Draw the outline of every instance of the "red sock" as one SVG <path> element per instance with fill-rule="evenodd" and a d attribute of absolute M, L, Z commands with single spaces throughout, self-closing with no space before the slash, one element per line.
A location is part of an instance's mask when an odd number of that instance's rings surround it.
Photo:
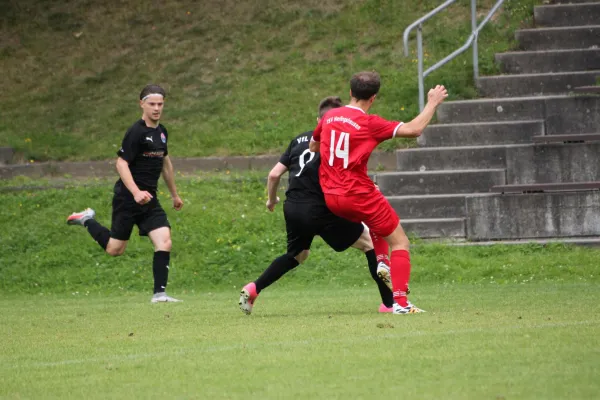
<path fill-rule="evenodd" d="M 407 293 L 408 284 L 410 276 L 410 269 L 411 269 L 409 252 L 405 250 L 396 250 L 391 252 L 391 262 L 390 269 L 393 291 L 394 301 L 404 308 L 408 305 L 407 296 L 406 291 Z"/>
<path fill-rule="evenodd" d="M 388 267 L 390 263 L 389 254 L 389 246 L 387 241 L 375 234 L 371 231 L 370 233 L 377 259 L 377 262 L 384 262 Z"/>

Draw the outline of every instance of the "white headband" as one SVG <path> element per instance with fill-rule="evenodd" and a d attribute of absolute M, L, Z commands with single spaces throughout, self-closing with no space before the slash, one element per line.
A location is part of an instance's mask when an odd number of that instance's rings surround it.
<path fill-rule="evenodd" d="M 141 99 L 141 101 L 145 101 L 148 97 L 153 96 L 158 96 L 165 97 L 162 94 L 158 93 L 153 93 L 149 94 L 145 96 Z"/>

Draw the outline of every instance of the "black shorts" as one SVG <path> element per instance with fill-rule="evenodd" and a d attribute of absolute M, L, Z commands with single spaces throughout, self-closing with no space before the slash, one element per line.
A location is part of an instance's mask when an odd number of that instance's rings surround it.
<path fill-rule="evenodd" d="M 140 236 L 147 236 L 149 232 L 162 227 L 170 227 L 166 214 L 155 195 L 149 203 L 143 205 L 137 204 L 131 195 L 114 194 L 113 201 L 112 223 L 110 234 L 111 238 L 125 241 L 129 240 L 134 225 L 138 226 Z"/>
<path fill-rule="evenodd" d="M 362 234 L 364 227 L 362 223 L 355 223 L 339 217 L 334 214 L 327 208 L 325 204 L 319 205 L 308 203 L 285 201 L 284 206 L 284 215 L 286 223 L 287 237 L 288 242 L 287 247 L 288 255 L 294 257 L 304 250 L 309 250 L 314 237 L 318 235 L 333 249 L 338 252 L 346 250 L 358 240 Z"/>

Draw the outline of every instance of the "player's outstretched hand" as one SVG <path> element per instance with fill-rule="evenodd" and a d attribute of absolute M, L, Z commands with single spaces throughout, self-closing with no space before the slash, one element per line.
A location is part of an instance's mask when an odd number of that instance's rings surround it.
<path fill-rule="evenodd" d="M 174 209 L 178 211 L 181 210 L 184 204 L 181 198 L 177 195 L 172 198 L 173 202 L 173 205 Z"/>
<path fill-rule="evenodd" d="M 139 191 L 134 195 L 134 199 L 138 204 L 142 205 L 146 204 L 151 201 L 153 197 L 149 192 L 145 191 Z"/>
<path fill-rule="evenodd" d="M 269 211 L 273 212 L 276 205 L 277 204 L 278 204 L 280 200 L 279 197 L 276 197 L 275 201 L 267 200 L 266 205 L 266 206 Z"/>
<path fill-rule="evenodd" d="M 428 102 L 437 107 L 438 106 L 448 97 L 448 94 L 446 88 L 442 85 L 437 85 L 436 87 L 429 90 L 428 95 Z"/>

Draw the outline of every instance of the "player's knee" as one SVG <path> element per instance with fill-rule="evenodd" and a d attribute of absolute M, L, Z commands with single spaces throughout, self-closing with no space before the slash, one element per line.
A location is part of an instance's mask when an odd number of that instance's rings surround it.
<path fill-rule="evenodd" d="M 163 251 L 170 252 L 172 247 L 172 242 L 170 238 L 166 238 L 158 245 L 156 250 L 159 251 Z"/>
<path fill-rule="evenodd" d="M 410 247 L 410 242 L 409 238 L 405 235 L 401 235 L 401 236 L 397 238 L 396 238 L 395 242 L 390 244 L 390 248 L 392 251 L 399 250 L 404 250 L 408 251 Z"/>
<path fill-rule="evenodd" d="M 366 252 L 373 249 L 373 245 L 369 232 L 368 228 L 365 227 L 365 230 L 359 239 L 354 243 L 352 247 L 356 248 L 363 252 Z"/>
<path fill-rule="evenodd" d="M 302 264 L 308 257 L 310 253 L 310 251 L 308 250 L 304 250 L 294 257 L 298 263 Z"/>
<path fill-rule="evenodd" d="M 109 255 L 115 257 L 121 256 L 125 251 L 125 247 L 107 247 L 106 252 Z"/>

